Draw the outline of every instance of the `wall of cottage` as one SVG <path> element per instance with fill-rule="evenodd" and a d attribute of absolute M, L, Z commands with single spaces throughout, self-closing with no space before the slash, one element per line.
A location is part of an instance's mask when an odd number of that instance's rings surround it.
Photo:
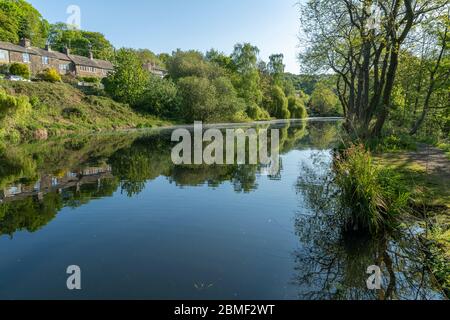
<path fill-rule="evenodd" d="M 19 63 L 24 63 L 29 65 L 32 74 L 34 75 L 38 74 L 46 69 L 51 68 L 57 69 L 59 73 L 63 75 L 72 72 L 73 70 L 72 62 L 67 60 L 62 60 L 48 57 L 48 64 L 44 64 L 43 56 L 33 55 L 35 54 L 29 54 L 29 63 L 25 63 L 23 53 L 19 52 L 10 51 L 10 63 L 18 62 Z M 61 65 L 68 65 L 67 69 L 60 68 Z"/>
<path fill-rule="evenodd" d="M 77 65 L 76 68 L 76 72 L 77 76 L 84 77 L 92 77 L 103 78 L 107 76 L 107 72 L 103 69 L 91 67 Z"/>

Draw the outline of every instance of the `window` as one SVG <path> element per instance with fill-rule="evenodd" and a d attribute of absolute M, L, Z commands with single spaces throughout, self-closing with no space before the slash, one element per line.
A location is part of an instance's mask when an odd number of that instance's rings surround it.
<path fill-rule="evenodd" d="M 0 61 L 7 62 L 9 62 L 9 56 L 8 51 L 4 50 L 0 50 Z"/>
<path fill-rule="evenodd" d="M 23 56 L 23 62 L 26 63 L 30 63 L 30 55 L 27 53 L 23 53 L 22 58 Z"/>
<path fill-rule="evenodd" d="M 49 64 L 49 57 L 45 56 L 43 56 L 42 59 L 42 64 L 47 65 Z"/>
<path fill-rule="evenodd" d="M 65 71 L 69 71 L 70 67 L 69 69 L 69 64 L 60 64 L 59 67 L 60 71 L 64 72 Z"/>

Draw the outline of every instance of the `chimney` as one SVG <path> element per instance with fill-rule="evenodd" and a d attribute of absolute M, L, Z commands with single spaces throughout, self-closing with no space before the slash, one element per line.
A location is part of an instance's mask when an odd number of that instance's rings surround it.
<path fill-rule="evenodd" d="M 66 55 L 70 55 L 70 50 L 66 45 L 64 48 L 64 52 Z"/>
<path fill-rule="evenodd" d="M 45 47 L 45 50 L 51 52 L 52 50 L 51 46 L 48 42 Z"/>
<path fill-rule="evenodd" d="M 31 47 L 31 42 L 30 40 L 26 38 L 22 38 L 20 41 L 20 46 L 25 47 L 23 48 L 27 48 Z"/>
<path fill-rule="evenodd" d="M 92 50 L 89 50 L 89 56 L 90 60 L 94 60 L 94 55 Z"/>

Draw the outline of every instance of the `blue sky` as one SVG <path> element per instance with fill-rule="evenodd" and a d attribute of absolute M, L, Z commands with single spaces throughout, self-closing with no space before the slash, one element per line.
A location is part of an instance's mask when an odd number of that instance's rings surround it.
<path fill-rule="evenodd" d="M 185 50 L 196 49 L 204 52 L 212 47 L 229 54 L 236 42 L 250 42 L 261 49 L 260 57 L 265 60 L 273 53 L 283 53 L 285 57 L 286 70 L 295 73 L 300 72 L 296 56 L 299 50 L 297 37 L 300 27 L 297 0 L 132 0 L 126 1 L 104 0 L 27 0 L 34 6 L 51 22 L 66 22 L 69 15 L 66 12 L 68 5 L 78 5 L 81 10 L 81 29 L 102 32 L 117 47 L 147 48 L 157 53 L 166 52 L 170 53 L 178 48 Z"/>

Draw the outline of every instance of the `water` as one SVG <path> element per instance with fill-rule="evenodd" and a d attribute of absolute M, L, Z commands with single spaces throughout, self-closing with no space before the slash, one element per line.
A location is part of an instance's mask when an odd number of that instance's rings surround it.
<path fill-rule="evenodd" d="M 332 182 L 332 149 L 339 140 L 340 125 L 339 121 L 312 121 L 280 124 L 282 150 L 280 172 L 268 177 L 266 167 L 259 165 L 206 166 L 174 166 L 171 161 L 170 131 L 120 134 L 70 138 L 6 148 L 0 154 L 0 255 L 0 299 L 345 299 L 442 299 L 442 295 L 424 266 L 418 243 L 407 231 L 377 239 L 366 239 L 346 234 L 340 229 L 335 201 L 337 191 Z M 383 272 L 383 290 L 368 291 L 366 269 L 371 265 L 380 265 Z M 82 291 L 69 291 L 66 286 L 68 265 L 79 265 L 82 273 Z"/>

